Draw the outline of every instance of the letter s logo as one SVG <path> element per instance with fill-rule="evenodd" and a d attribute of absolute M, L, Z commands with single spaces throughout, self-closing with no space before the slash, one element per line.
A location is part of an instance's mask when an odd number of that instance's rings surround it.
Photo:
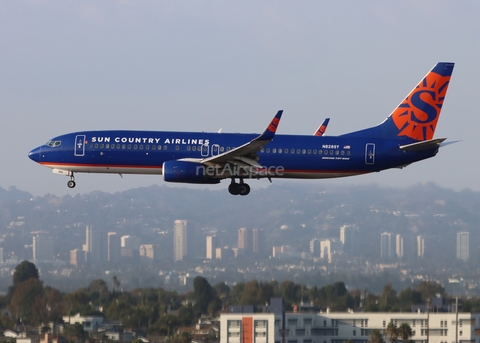
<path fill-rule="evenodd" d="M 438 113 L 437 109 L 430 104 L 435 103 L 436 99 L 436 95 L 434 91 L 424 90 L 420 90 L 412 94 L 411 99 L 411 105 L 415 108 L 411 110 L 412 114 L 412 121 L 423 123 L 428 123 L 435 120 L 437 117 Z"/>

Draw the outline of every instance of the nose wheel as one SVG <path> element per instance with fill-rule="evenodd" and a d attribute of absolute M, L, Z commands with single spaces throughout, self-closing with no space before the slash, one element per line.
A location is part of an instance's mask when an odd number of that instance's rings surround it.
<path fill-rule="evenodd" d="M 67 186 L 70 188 L 74 188 L 76 185 L 76 183 L 74 179 L 74 176 L 73 171 L 70 176 L 70 180 L 67 182 Z"/>
<path fill-rule="evenodd" d="M 236 183 L 233 178 L 232 181 L 228 188 L 230 194 L 235 195 L 240 195 L 244 196 L 249 194 L 250 192 L 250 186 L 247 184 L 242 181 L 244 180 L 240 180 L 240 183 Z"/>

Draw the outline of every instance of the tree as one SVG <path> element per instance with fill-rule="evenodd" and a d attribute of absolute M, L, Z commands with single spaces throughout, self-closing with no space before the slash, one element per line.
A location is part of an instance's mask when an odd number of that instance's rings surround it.
<path fill-rule="evenodd" d="M 194 295 L 195 307 L 200 314 L 208 314 L 208 307 L 210 302 L 214 301 L 217 296 L 216 291 L 213 289 L 205 278 L 198 276 L 194 279 L 193 285 L 194 287 L 193 297 Z"/>
<path fill-rule="evenodd" d="M 391 343 L 395 343 L 397 341 L 398 335 L 398 329 L 396 325 L 393 321 L 390 321 L 387 327 L 386 331 L 389 338 L 389 342 Z"/>
<path fill-rule="evenodd" d="M 113 292 L 115 296 L 115 289 L 118 289 L 120 286 L 120 281 L 119 283 L 118 279 L 115 275 L 112 277 L 113 287 Z"/>
<path fill-rule="evenodd" d="M 369 343 L 384 343 L 384 341 L 382 333 L 377 329 L 373 329 L 370 335 Z"/>
<path fill-rule="evenodd" d="M 13 276 L 13 286 L 15 287 L 19 285 L 21 283 L 31 278 L 39 279 L 39 274 L 38 270 L 34 264 L 28 261 L 24 260 L 16 267 Z"/>
<path fill-rule="evenodd" d="M 16 287 L 11 299 L 9 307 L 14 319 L 20 319 L 27 324 L 36 325 L 41 323 L 46 318 L 42 318 L 45 308 L 38 305 L 41 303 L 43 291 L 43 285 L 37 278 L 30 278 L 21 283 Z"/>
<path fill-rule="evenodd" d="M 402 338 L 403 343 L 407 343 L 408 340 L 413 336 L 413 332 L 409 324 L 407 323 L 401 323 L 399 327 L 398 328 L 398 336 Z"/>

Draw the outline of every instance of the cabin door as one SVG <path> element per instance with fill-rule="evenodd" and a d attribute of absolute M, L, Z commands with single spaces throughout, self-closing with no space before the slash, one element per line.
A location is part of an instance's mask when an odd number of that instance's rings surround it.
<path fill-rule="evenodd" d="M 375 144 L 373 143 L 368 143 L 366 144 L 365 155 L 365 163 L 371 165 L 373 165 L 375 161 Z"/>
<path fill-rule="evenodd" d="M 84 135 L 77 135 L 75 138 L 75 142 L 74 155 L 77 156 L 84 156 L 85 152 L 85 140 L 86 136 Z"/>

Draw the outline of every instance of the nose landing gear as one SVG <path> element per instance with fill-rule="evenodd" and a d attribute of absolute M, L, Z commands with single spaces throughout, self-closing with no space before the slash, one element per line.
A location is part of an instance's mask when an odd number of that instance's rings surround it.
<path fill-rule="evenodd" d="M 67 183 L 67 186 L 70 188 L 74 188 L 76 186 L 76 182 L 75 181 L 73 172 L 72 171 L 70 175 L 70 179 Z"/>
<path fill-rule="evenodd" d="M 240 195 L 244 196 L 249 194 L 250 192 L 250 186 L 242 181 L 244 180 L 242 179 L 240 179 L 240 183 L 236 183 L 234 179 L 232 177 L 232 181 L 228 188 L 230 194 L 235 195 Z"/>

